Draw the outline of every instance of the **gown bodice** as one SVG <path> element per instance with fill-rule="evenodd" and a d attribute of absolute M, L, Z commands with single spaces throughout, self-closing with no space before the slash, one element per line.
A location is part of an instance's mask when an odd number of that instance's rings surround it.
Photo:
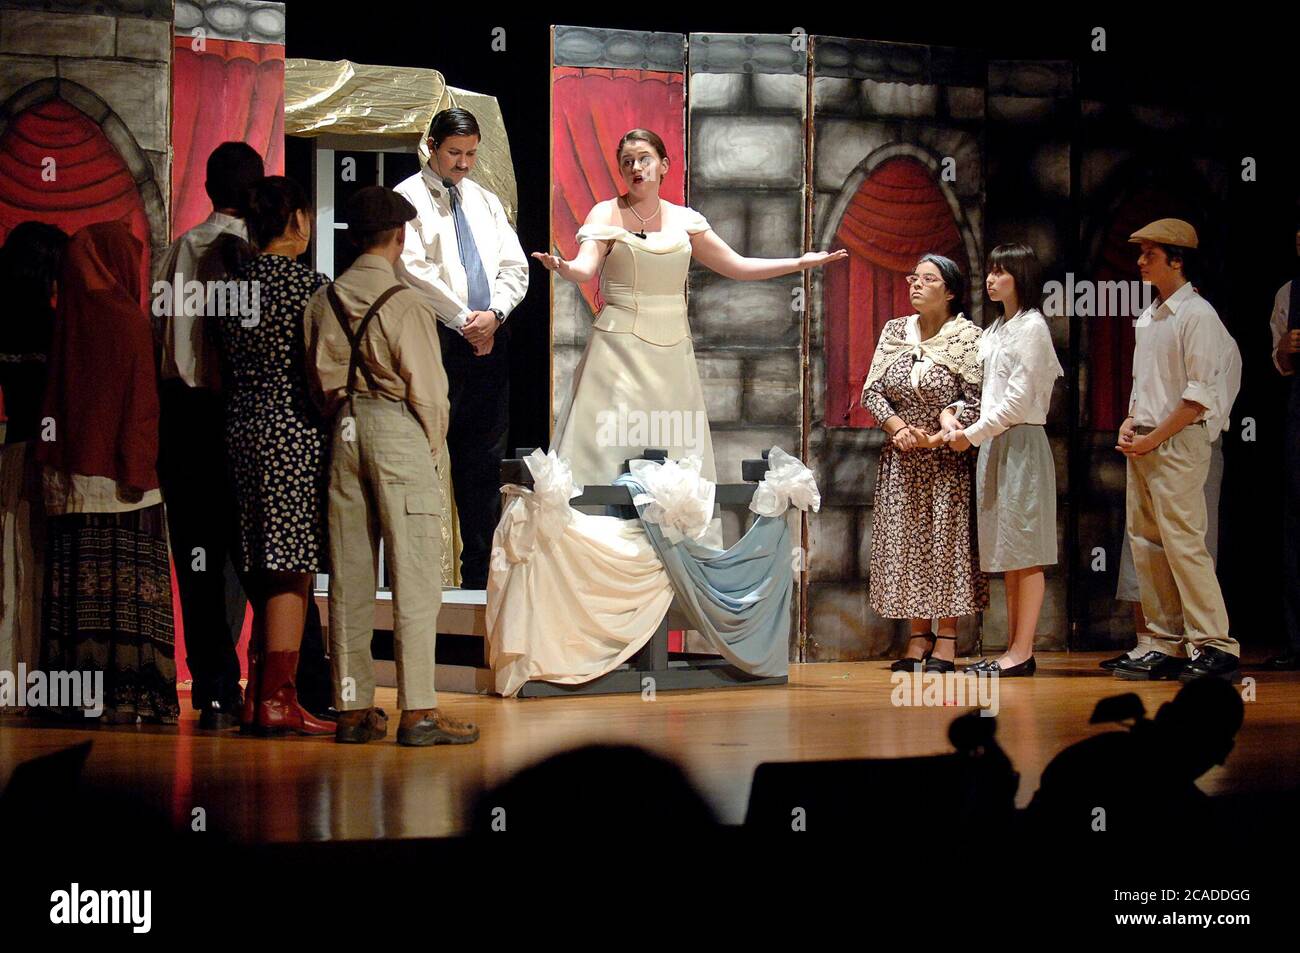
<path fill-rule="evenodd" d="M 690 336 L 685 295 L 686 278 L 691 259 L 691 235 L 709 227 L 703 217 L 692 211 L 686 226 L 647 233 L 645 239 L 616 225 L 586 225 L 578 233 L 579 241 L 589 240 L 614 241 L 600 274 L 600 290 L 604 305 L 593 326 L 599 330 L 612 333 L 631 333 L 649 343 L 664 346 L 675 344 Z"/>

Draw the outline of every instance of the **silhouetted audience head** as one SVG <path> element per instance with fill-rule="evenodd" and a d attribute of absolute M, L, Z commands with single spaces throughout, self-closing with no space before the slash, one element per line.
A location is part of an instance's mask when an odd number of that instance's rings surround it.
<path fill-rule="evenodd" d="M 1185 685 L 1172 700 L 1161 705 L 1154 719 L 1177 767 L 1185 773 L 1188 780 L 1194 780 L 1216 765 L 1226 762 L 1244 718 L 1244 705 L 1239 694 L 1231 684 L 1219 679 L 1200 679 Z"/>
<path fill-rule="evenodd" d="M 1174 699 L 1162 704 L 1153 720 L 1146 719 L 1139 698 L 1130 694 L 1099 701 L 1093 722 L 1134 718 L 1131 730 L 1104 732 L 1065 748 L 1048 764 L 1027 813 L 1033 824 L 1046 831 L 1136 830 L 1158 818 L 1169 826 L 1195 821 L 1207 823 L 1207 797 L 1193 782 L 1213 766 L 1225 763 L 1243 719 L 1244 706 L 1235 688 L 1226 681 L 1206 677 L 1184 685 Z"/>
<path fill-rule="evenodd" d="M 481 794 L 473 807 L 471 833 L 504 831 L 526 836 L 589 832 L 679 833 L 716 827 L 714 813 L 675 763 L 634 746 L 591 745 L 558 754 L 523 770 L 500 785 Z"/>

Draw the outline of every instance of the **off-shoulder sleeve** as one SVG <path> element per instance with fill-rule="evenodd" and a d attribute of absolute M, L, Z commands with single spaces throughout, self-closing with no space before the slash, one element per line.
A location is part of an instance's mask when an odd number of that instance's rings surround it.
<path fill-rule="evenodd" d="M 711 226 L 702 214 L 691 208 L 688 207 L 684 209 L 684 218 L 683 225 L 688 234 L 693 235 L 709 230 Z"/>
<path fill-rule="evenodd" d="M 623 235 L 625 230 L 617 226 L 602 224 L 588 224 L 581 227 L 575 236 L 579 243 L 590 240 L 606 241 L 616 239 Z"/>

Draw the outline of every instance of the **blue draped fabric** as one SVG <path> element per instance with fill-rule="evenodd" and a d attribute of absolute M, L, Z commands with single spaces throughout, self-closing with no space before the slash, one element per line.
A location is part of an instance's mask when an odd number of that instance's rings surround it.
<path fill-rule="evenodd" d="M 674 545 L 665 539 L 659 525 L 644 518 L 644 506 L 636 507 L 644 528 L 671 581 L 680 609 L 716 652 L 742 671 L 764 677 L 787 675 L 793 582 L 793 564 L 787 511 L 782 517 L 757 517 L 743 537 L 726 552 L 686 540 Z M 624 473 L 614 483 L 628 487 L 634 497 L 646 490 L 632 475 Z"/>

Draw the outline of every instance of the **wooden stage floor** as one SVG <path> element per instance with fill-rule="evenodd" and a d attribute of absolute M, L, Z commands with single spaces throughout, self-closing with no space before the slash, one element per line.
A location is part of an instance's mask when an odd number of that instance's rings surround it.
<path fill-rule="evenodd" d="M 330 739 L 267 740 L 200 731 L 190 710 L 180 726 L 73 729 L 10 713 L 0 719 L 0 783 L 6 782 L 16 763 L 89 738 L 95 742 L 85 771 L 93 781 L 128 787 L 187 827 L 194 807 L 205 808 L 209 827 L 246 843 L 442 836 L 461 832 L 475 793 L 550 754 L 588 742 L 640 744 L 680 762 L 725 823 L 739 823 L 744 817 L 753 771 L 760 762 L 933 754 L 950 750 L 945 730 L 960 708 L 895 707 L 887 662 L 792 665 L 789 686 L 659 694 L 653 702 L 623 695 L 522 700 L 442 693 L 439 700 L 453 715 L 479 723 L 483 738 L 472 746 L 406 750 L 394 744 L 395 716 L 386 741 L 364 746 L 339 746 Z M 1096 667 L 1100 654 L 1042 653 L 1035 678 L 1006 680 L 1000 687 L 997 737 L 1021 775 L 1018 804 L 1029 802 L 1045 764 L 1066 745 L 1105 728 L 1086 723 L 1098 698 L 1131 690 L 1140 694 L 1150 714 L 1177 691 L 1177 683 L 1121 682 Z M 1200 785 L 1211 795 L 1300 788 L 1300 673 L 1268 673 L 1247 664 L 1244 675 L 1254 679 L 1255 700 L 1247 702 L 1244 726 L 1228 763 L 1203 777 Z M 395 690 L 380 689 L 378 704 L 395 714 Z"/>

